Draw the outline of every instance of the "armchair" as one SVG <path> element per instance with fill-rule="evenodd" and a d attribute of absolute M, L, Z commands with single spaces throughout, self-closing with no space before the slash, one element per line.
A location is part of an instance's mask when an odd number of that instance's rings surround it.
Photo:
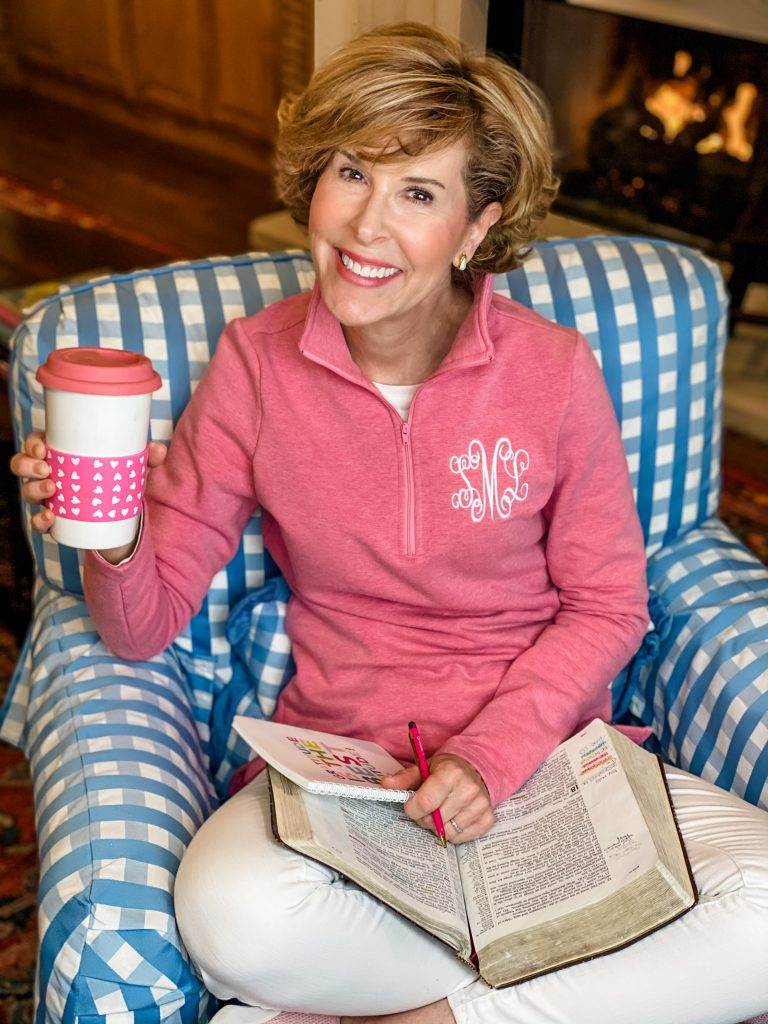
<path fill-rule="evenodd" d="M 263 544 L 260 512 L 253 516 L 231 561 L 217 572 L 198 613 L 164 652 L 145 662 L 123 662 L 104 647 L 82 598 L 82 554 L 32 530 L 30 508 L 20 500 L 20 512 L 35 563 L 34 612 L 0 717 L 0 737 L 22 748 L 31 763 L 41 870 L 35 1024 L 144 1024 L 205 1022 L 218 1007 L 189 962 L 174 922 L 172 892 L 180 857 L 200 823 L 226 798 L 231 775 L 250 755 L 230 726 L 235 714 L 271 715 L 277 696 L 294 669 L 283 621 L 290 590 Z M 498 276 L 494 289 L 584 333 L 599 360 L 618 415 L 646 543 L 652 625 L 635 657 L 611 684 L 615 721 L 653 726 L 648 749 L 757 805 L 768 808 L 768 643 L 768 571 L 716 517 L 720 491 L 722 367 L 726 338 L 727 296 L 718 266 L 695 250 L 649 237 L 597 237 L 539 242 L 522 268 Z M 313 285 L 313 266 L 306 251 L 289 250 L 173 263 L 163 267 L 101 277 L 33 305 L 13 336 L 9 387 L 17 447 L 31 429 L 44 429 L 44 404 L 34 371 L 54 347 L 102 345 L 147 353 L 165 383 L 153 398 L 152 439 L 167 440 L 213 353 L 225 323 Z"/>

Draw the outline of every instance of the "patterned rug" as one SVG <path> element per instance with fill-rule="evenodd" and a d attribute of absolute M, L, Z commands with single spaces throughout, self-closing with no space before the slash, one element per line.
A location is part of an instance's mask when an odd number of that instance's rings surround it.
<path fill-rule="evenodd" d="M 723 482 L 719 512 L 720 517 L 748 548 L 752 550 L 762 562 L 768 565 L 768 486 L 739 470 L 723 466 L 722 470 Z"/>
<path fill-rule="evenodd" d="M 37 941 L 36 898 L 38 871 L 31 782 L 26 761 L 20 751 L 0 742 L 0 1024 L 29 1024 L 32 1019 L 32 999 Z M 0 704 L 18 655 L 18 650 L 13 635 L 4 626 L 0 626 Z"/>
<path fill-rule="evenodd" d="M 24 182 L 11 176 L 0 176 L 0 208 L 16 212 L 37 220 L 59 222 L 90 231 L 98 231 L 113 237 L 156 251 L 169 259 L 182 259 L 185 255 L 178 247 L 114 221 L 110 216 L 95 213 L 78 205 L 60 199 L 53 193 L 31 187 Z"/>
<path fill-rule="evenodd" d="M 18 750 L 0 742 L 0 1024 L 31 1024 L 37 935 L 35 910 L 38 873 L 31 785 L 26 759 Z M 720 516 L 741 540 L 768 565 L 768 486 L 738 471 L 724 470 Z M 13 633 L 0 623 L 0 705 L 19 652 Z M 8 527 L 0 515 L 0 534 Z M 768 1015 L 758 1019 L 768 1024 Z"/>

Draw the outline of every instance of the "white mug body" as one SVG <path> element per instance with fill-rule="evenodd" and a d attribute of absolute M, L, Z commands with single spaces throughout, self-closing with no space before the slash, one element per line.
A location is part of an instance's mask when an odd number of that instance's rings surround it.
<path fill-rule="evenodd" d="M 152 392 L 134 395 L 99 395 L 45 388 L 46 442 L 49 447 L 69 454 L 93 457 L 110 456 L 126 456 L 143 452 L 147 444 L 150 422 Z M 103 549 L 121 546 L 134 540 L 138 532 L 139 514 L 126 519 L 107 522 L 78 521 L 54 514 L 54 522 L 49 532 L 51 537 L 60 544 L 83 549 Z"/>

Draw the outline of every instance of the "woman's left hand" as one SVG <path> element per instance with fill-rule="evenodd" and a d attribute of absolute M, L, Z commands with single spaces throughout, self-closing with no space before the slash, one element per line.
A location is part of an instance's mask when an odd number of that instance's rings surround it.
<path fill-rule="evenodd" d="M 481 775 L 469 762 L 453 754 L 441 754 L 429 759 L 430 777 L 422 783 L 417 764 L 411 765 L 382 779 L 382 785 L 388 788 L 416 790 L 415 794 L 404 805 L 405 813 L 420 825 L 435 832 L 431 812 L 439 808 L 444 824 L 447 841 L 456 845 L 479 838 L 487 832 L 495 822 L 489 794 Z M 462 830 L 457 832 L 451 820 Z"/>

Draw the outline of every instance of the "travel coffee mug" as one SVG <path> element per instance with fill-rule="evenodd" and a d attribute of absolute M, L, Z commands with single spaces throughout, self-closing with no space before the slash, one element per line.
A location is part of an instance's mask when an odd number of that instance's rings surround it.
<path fill-rule="evenodd" d="M 149 358 L 130 351 L 101 348 L 71 347 L 54 350 L 36 372 L 36 379 L 43 385 L 45 400 L 46 461 L 50 464 L 55 493 L 42 503 L 53 512 L 55 519 L 49 533 L 58 543 L 83 549 L 106 549 L 130 543 L 136 537 L 146 472 L 152 393 L 163 385 Z"/>

